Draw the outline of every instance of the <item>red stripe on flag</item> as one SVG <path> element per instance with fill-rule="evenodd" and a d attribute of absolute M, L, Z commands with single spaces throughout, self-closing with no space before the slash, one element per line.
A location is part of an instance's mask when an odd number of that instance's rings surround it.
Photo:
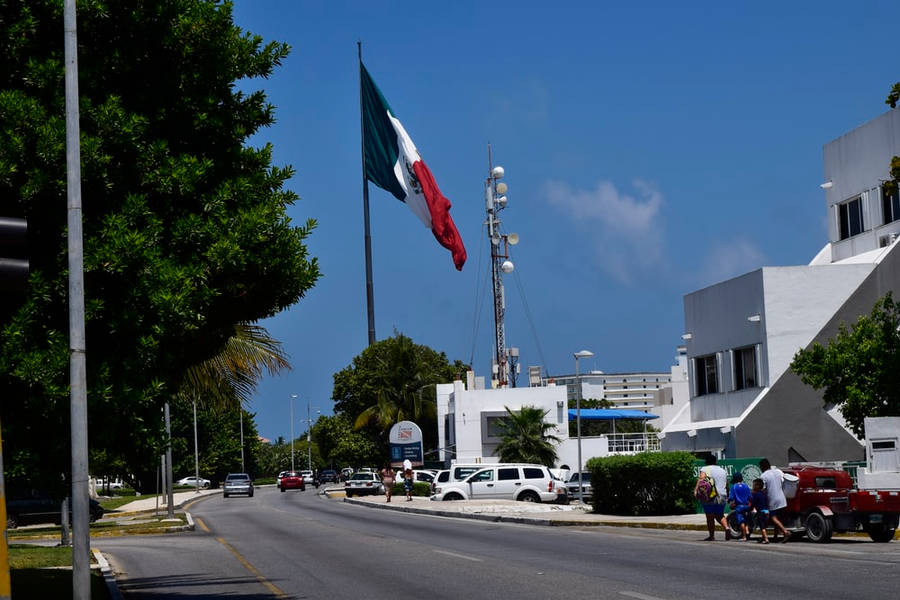
<path fill-rule="evenodd" d="M 423 160 L 418 160 L 413 165 L 413 170 L 422 188 L 431 216 L 433 233 L 438 242 L 444 247 L 451 251 L 454 264 L 457 270 L 461 270 L 467 258 L 466 250 L 456 227 L 449 213 L 451 202 L 443 195 L 438 187 L 430 170 Z"/>

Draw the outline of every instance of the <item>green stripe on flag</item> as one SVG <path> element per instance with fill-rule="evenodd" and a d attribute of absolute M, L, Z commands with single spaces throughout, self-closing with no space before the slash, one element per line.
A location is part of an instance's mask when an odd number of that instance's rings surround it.
<path fill-rule="evenodd" d="M 395 174 L 394 167 L 398 159 L 399 149 L 396 132 L 388 116 L 390 107 L 378 88 L 372 80 L 364 65 L 360 61 L 360 72 L 364 134 L 365 168 L 365 177 L 377 186 L 391 193 L 398 199 L 405 202 L 406 195 Z"/>

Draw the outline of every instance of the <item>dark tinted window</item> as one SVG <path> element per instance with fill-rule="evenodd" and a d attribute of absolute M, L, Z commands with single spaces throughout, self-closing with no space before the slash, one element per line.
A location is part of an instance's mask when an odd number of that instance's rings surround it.
<path fill-rule="evenodd" d="M 454 478 L 459 480 L 464 479 L 473 473 L 480 469 L 476 467 L 456 467 L 453 472 L 454 472 Z"/>
<path fill-rule="evenodd" d="M 477 473 L 472 476 L 468 481 L 473 482 L 494 481 L 494 473 L 493 469 L 488 469 Z"/>
<path fill-rule="evenodd" d="M 834 477 L 815 477 L 815 487 L 822 488 L 836 488 L 836 481 Z"/>
<path fill-rule="evenodd" d="M 508 468 L 500 468 L 498 471 L 498 480 L 512 480 L 519 479 L 519 475 L 518 468 L 506 467 Z"/>
<path fill-rule="evenodd" d="M 449 475 L 450 475 L 449 471 L 443 471 L 438 474 L 437 481 L 440 482 L 447 482 L 449 479 Z"/>
<path fill-rule="evenodd" d="M 543 470 L 539 468 L 525 467 L 523 470 L 525 479 L 544 479 L 545 475 Z"/>

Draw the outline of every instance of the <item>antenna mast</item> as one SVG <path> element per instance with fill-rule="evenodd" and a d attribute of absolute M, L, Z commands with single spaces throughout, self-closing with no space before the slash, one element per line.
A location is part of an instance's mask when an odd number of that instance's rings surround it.
<path fill-rule="evenodd" d="M 495 330 L 495 336 L 492 363 L 492 386 L 496 388 L 508 387 L 511 377 L 509 350 L 506 346 L 504 317 L 505 313 L 505 294 L 502 276 L 514 271 L 514 264 L 509 259 L 509 246 L 518 244 L 518 234 L 501 234 L 499 228 L 500 224 L 499 211 L 507 206 L 507 185 L 499 180 L 504 177 L 505 172 L 502 166 L 493 167 L 490 143 L 488 147 L 489 161 L 489 175 L 485 183 L 485 196 L 487 216 L 486 225 L 490 243 L 492 283 Z"/>

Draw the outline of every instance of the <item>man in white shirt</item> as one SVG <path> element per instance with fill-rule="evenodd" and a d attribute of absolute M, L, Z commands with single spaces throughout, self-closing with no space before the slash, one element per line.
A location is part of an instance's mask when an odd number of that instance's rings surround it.
<path fill-rule="evenodd" d="M 788 534 L 779 517 L 782 509 L 787 506 L 787 500 L 782 488 L 784 476 L 783 472 L 779 469 L 772 466 L 767 458 L 762 458 L 758 464 L 762 472 L 760 477 L 764 483 L 764 487 L 767 497 L 770 514 L 769 518 L 773 525 L 774 529 L 772 541 L 777 541 L 779 529 L 783 536 L 782 543 L 787 542 L 789 538 Z"/>
<path fill-rule="evenodd" d="M 728 495 L 727 486 L 727 472 L 721 467 L 716 464 L 716 458 L 709 454 L 706 458 L 706 465 L 700 469 L 714 483 L 717 494 L 716 498 L 710 502 L 702 505 L 706 518 L 709 536 L 703 541 L 714 541 L 715 537 L 715 524 L 717 520 L 722 525 L 725 530 L 725 540 L 730 539 L 729 529 L 727 523 L 724 513 L 725 501 Z"/>

